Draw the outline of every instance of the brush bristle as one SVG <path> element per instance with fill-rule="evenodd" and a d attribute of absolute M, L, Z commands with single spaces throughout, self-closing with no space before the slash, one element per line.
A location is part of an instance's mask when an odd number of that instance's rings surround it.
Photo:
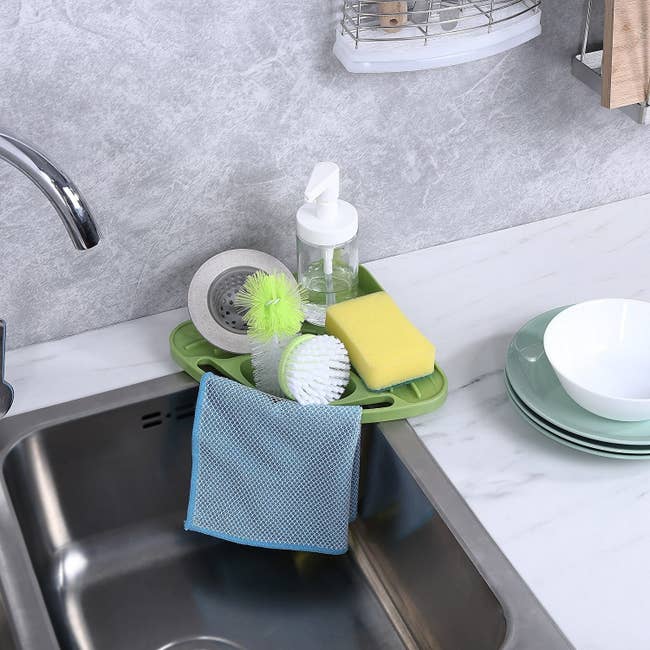
<path fill-rule="evenodd" d="M 251 343 L 251 361 L 253 372 L 253 379 L 256 388 L 266 393 L 278 396 L 283 396 L 278 377 L 278 368 L 282 354 L 291 337 L 273 337 L 267 340 L 263 340 L 249 335 L 249 339 Z"/>
<path fill-rule="evenodd" d="M 302 290 L 283 273 L 275 273 L 269 274 L 262 271 L 257 271 L 249 276 L 235 298 L 235 305 L 245 311 L 243 319 L 252 335 L 261 340 L 268 340 L 275 336 L 285 337 L 294 335 L 299 331 L 304 320 L 304 315 L 302 309 Z"/>
<path fill-rule="evenodd" d="M 343 344 L 337 338 L 327 335 L 319 335 L 307 340 L 296 347 L 287 362 L 286 371 L 286 383 L 293 398 L 300 404 L 327 404 L 340 398 L 348 384 L 350 373 L 350 364 L 347 351 Z"/>

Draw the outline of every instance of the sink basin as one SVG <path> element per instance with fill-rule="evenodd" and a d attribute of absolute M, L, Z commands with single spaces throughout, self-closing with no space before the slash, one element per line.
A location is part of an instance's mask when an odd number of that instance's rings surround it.
<path fill-rule="evenodd" d="M 0 647 L 4 650 L 16 650 L 16 646 L 9 626 L 7 612 L 3 601 L 0 597 Z"/>
<path fill-rule="evenodd" d="M 197 387 L 188 377 L 178 375 L 0 421 L 0 462 L 2 466 L 0 501 L 0 592 L 6 603 L 6 618 L 17 648 L 98 650 L 325 649 L 357 649 L 432 648 L 436 649 L 565 648 L 571 647 L 476 519 L 406 422 L 369 426 L 363 430 L 359 518 L 350 529 L 351 552 L 341 557 L 245 547 L 183 530 L 189 483 L 191 426 Z M 0 608 L 0 648 L 2 644 L 3 616 Z"/>

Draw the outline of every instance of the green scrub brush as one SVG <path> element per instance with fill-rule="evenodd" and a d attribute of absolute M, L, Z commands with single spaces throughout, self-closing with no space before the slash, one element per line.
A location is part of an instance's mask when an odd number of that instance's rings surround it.
<path fill-rule="evenodd" d="M 341 340 L 329 335 L 317 335 L 305 334 L 294 339 L 286 346 L 282 354 L 278 370 L 279 383 L 285 395 L 301 404 L 328 404 L 340 398 L 348 385 L 350 376 L 350 364 L 347 351 Z"/>
<path fill-rule="evenodd" d="M 283 350 L 292 338 L 298 334 L 304 320 L 302 308 L 303 298 L 303 290 L 287 275 L 280 273 L 269 274 L 261 271 L 249 275 L 235 299 L 236 306 L 244 310 L 243 319 L 248 328 L 248 335 L 251 341 L 253 376 L 256 387 L 265 392 L 279 396 L 283 395 L 278 378 L 278 368 Z"/>

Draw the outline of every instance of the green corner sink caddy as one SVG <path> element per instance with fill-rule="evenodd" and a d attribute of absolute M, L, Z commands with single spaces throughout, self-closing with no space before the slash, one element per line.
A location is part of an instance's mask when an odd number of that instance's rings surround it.
<path fill-rule="evenodd" d="M 434 372 L 430 375 L 387 390 L 376 392 L 368 390 L 359 376 L 352 370 L 350 380 L 342 398 L 332 403 L 336 405 L 359 405 L 363 407 L 362 423 L 375 423 L 410 418 L 435 411 L 445 403 L 448 390 L 447 378 L 437 363 Z M 250 354 L 233 354 L 216 347 L 204 339 L 189 320 L 177 325 L 170 335 L 171 356 L 183 370 L 197 381 L 208 371 L 231 379 L 249 387 L 254 387 Z M 363 295 L 383 290 L 381 286 L 365 267 L 361 266 L 359 270 L 359 293 Z M 324 332 L 321 328 L 305 323 L 302 332 L 319 334 Z"/>

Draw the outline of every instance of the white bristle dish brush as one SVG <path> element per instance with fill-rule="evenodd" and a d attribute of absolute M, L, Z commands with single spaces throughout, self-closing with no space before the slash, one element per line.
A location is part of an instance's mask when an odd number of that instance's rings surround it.
<path fill-rule="evenodd" d="M 279 385 L 285 395 L 301 404 L 329 404 L 342 396 L 349 382 L 350 374 L 350 364 L 347 351 L 341 340 L 329 335 L 316 335 L 306 334 L 295 338 L 287 345 L 282 354 L 278 370 Z"/>

